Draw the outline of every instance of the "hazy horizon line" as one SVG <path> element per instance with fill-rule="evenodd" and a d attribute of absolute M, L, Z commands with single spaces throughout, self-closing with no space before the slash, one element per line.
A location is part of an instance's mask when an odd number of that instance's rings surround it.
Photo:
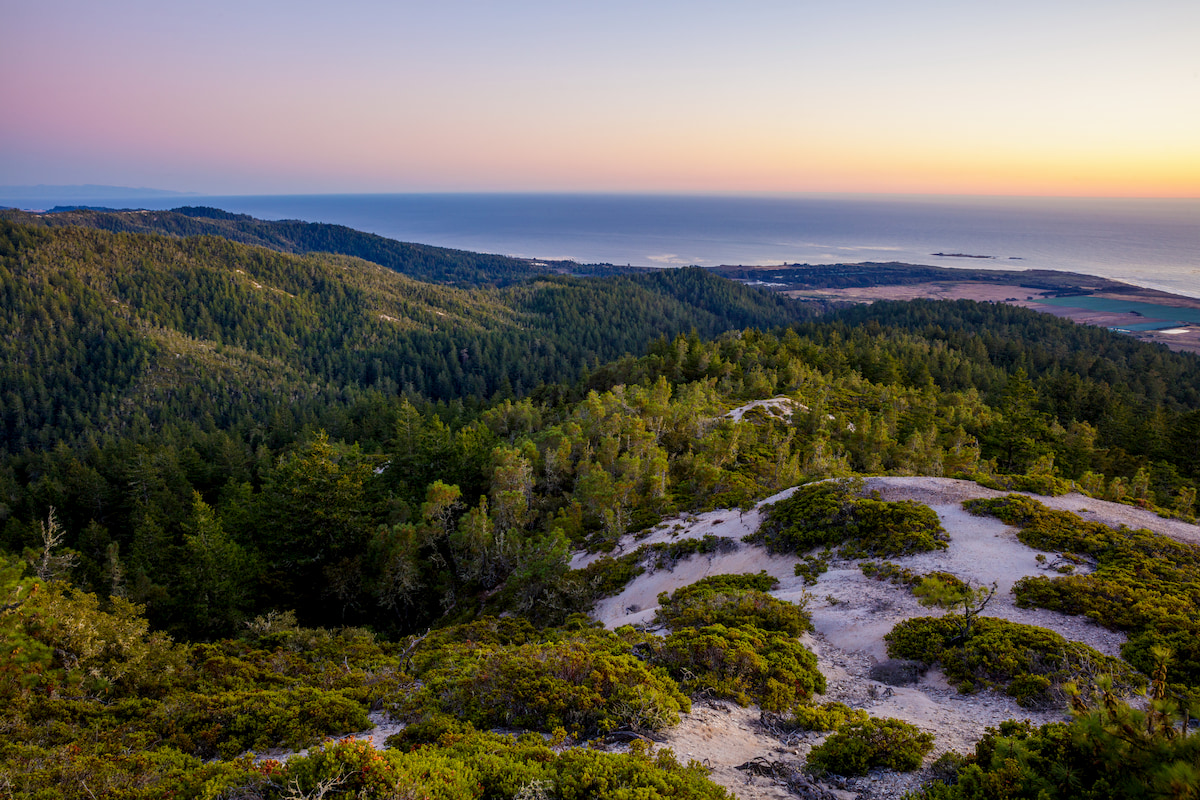
<path fill-rule="evenodd" d="M 755 190 L 587 189 L 436 189 L 372 190 L 234 191 L 228 192 L 167 189 L 152 187 L 132 187 L 109 184 L 26 184 L 22 185 L 0 185 L 0 195 L 46 195 L 45 199 L 56 199 L 53 195 L 75 195 L 77 199 L 102 199 L 105 195 L 117 199 L 132 199 L 136 197 L 224 198 L 334 196 L 358 197 L 381 196 L 583 196 L 606 197 L 634 196 L 651 197 L 750 197 L 775 198 L 802 197 L 836 198 L 989 199 L 1152 200 L 1200 200 L 1200 195 L 1157 195 L 998 193 L 908 192 L 772 190 Z"/>

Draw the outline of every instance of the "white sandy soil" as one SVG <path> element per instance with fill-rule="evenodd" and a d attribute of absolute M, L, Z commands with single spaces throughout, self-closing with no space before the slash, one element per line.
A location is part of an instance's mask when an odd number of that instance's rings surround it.
<path fill-rule="evenodd" d="M 610 628 L 628 624 L 653 628 L 658 593 L 669 592 L 712 574 L 767 572 L 781 581 L 773 595 L 792 602 L 807 601 L 816 631 L 803 639 L 816 654 L 828 685 L 824 700 L 837 700 L 876 716 L 900 718 L 936 735 L 935 748 L 927 763 L 948 750 L 968 753 L 987 728 L 1008 719 L 1029 719 L 1038 724 L 1064 719 L 1063 711 L 1032 712 L 997 692 L 960 695 L 937 670 L 931 670 L 913 687 L 891 687 L 870 679 L 870 669 L 887 657 L 883 637 L 899 620 L 938 613 L 920 606 L 907 589 L 863 576 L 858 561 L 836 562 L 809 588 L 793 572 L 797 557 L 771 556 L 760 546 L 741 543 L 734 553 L 692 556 L 669 570 L 646 571 L 616 596 L 598 602 L 592 616 Z M 1023 576 L 1045 574 L 1036 552 L 1017 541 L 1016 531 L 993 518 L 971 516 L 960 506 L 964 500 L 1005 494 L 968 481 L 923 477 L 880 477 L 866 479 L 866 489 L 879 491 L 884 500 L 913 500 L 933 507 L 950 536 L 948 550 L 891 560 L 918 573 L 942 570 L 985 586 L 995 582 L 998 589 L 985 614 L 1043 627 L 1116 656 L 1125 637 L 1082 619 L 1044 610 L 1016 608 L 1010 589 Z M 682 760 L 698 760 L 712 769 L 711 778 L 743 800 L 779 800 L 795 796 L 775 780 L 735 769 L 752 759 L 799 764 L 823 734 L 801 734 L 784 743 L 761 724 L 759 710 L 722 702 L 697 702 L 679 725 L 667 732 L 665 744 Z M 760 526 L 764 505 L 790 496 L 793 488 L 765 500 L 751 511 L 721 510 L 669 519 L 648 531 L 623 537 L 614 555 L 651 543 L 715 535 L 740 540 Z M 1132 507 L 1070 494 L 1058 498 L 1035 496 L 1041 503 L 1116 527 L 1146 528 L 1190 544 L 1200 545 L 1200 528 Z M 875 771 L 871 775 L 829 787 L 837 798 L 896 798 L 920 785 L 923 775 Z M 382 748 L 384 738 L 403 727 L 372 715 L 377 728 L 356 735 Z M 580 569 L 600 556 L 577 552 L 570 566 Z M 278 752 L 264 757 L 285 758 L 292 754 Z M 772 410 L 787 409 L 776 398 Z"/>
<path fill-rule="evenodd" d="M 836 562 L 809 588 L 792 571 L 797 558 L 770 555 L 760 546 L 742 543 L 736 552 L 691 557 L 669 570 L 647 571 L 616 596 L 599 602 L 592 615 L 611 629 L 626 624 L 653 627 L 658 596 L 710 575 L 766 571 L 781 581 L 773 595 L 793 602 L 807 598 L 816 631 L 804 640 L 816 654 L 829 685 L 824 700 L 839 700 L 876 716 L 900 718 L 937 735 L 932 759 L 949 749 L 968 753 L 987 728 L 1008 719 L 1031 719 L 1036 725 L 1065 718 L 1061 710 L 1034 712 L 995 692 L 961 695 L 934 669 L 912 687 L 890 687 L 874 681 L 868 676 L 873 665 L 887 658 L 883 637 L 899 620 L 938 613 L 920 605 L 907 589 L 863 576 L 858 561 Z M 1088 619 L 1045 610 L 1016 608 L 1010 589 L 1023 576 L 1046 574 L 1036 551 L 1018 542 L 1015 531 L 994 518 L 969 515 L 960 504 L 966 499 L 1005 495 L 968 481 L 921 477 L 867 478 L 867 490 L 877 490 L 885 500 L 914 500 L 933 507 L 950 536 L 949 549 L 891 560 L 918 573 L 943 570 L 981 585 L 997 584 L 998 589 L 985 614 L 1043 627 L 1110 655 L 1118 655 L 1125 636 L 1097 626 Z M 746 800 L 790 796 L 770 779 L 750 777 L 733 768 L 758 755 L 773 761 L 799 760 L 821 737 L 785 746 L 758 725 L 759 711 L 722 704 L 701 704 L 669 733 L 666 744 L 681 757 L 698 759 L 713 768 L 712 778 Z M 617 555 L 644 544 L 715 535 L 738 539 L 757 529 L 763 517 L 762 506 L 789 496 L 794 489 L 772 496 L 751 511 L 721 510 L 664 521 L 645 535 L 623 537 Z M 1200 527 L 1123 505 L 1070 494 L 1056 498 L 1036 496 L 1041 503 L 1116 527 L 1144 528 L 1200 546 Z M 918 784 L 921 776 L 875 775 L 840 787 L 842 797 L 896 797 Z M 572 567 L 583 567 L 598 556 L 576 554 Z"/>

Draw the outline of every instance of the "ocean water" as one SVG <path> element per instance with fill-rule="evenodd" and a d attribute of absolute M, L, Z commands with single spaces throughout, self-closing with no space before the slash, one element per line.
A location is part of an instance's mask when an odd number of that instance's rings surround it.
<path fill-rule="evenodd" d="M 399 194 L 391 195 L 289 195 L 136 199 L 125 207 L 166 208 L 182 205 L 209 205 L 266 219 L 297 219 L 340 224 L 397 239 L 475 251 L 536 258 L 642 266 L 820 264 L 894 261 L 952 267 L 1063 270 L 1100 276 L 1200 298 L 1200 200 L 1159 200 L 898 196 L 730 195 L 708 196 L 492 194 Z M 955 253 L 989 258 L 964 258 Z M 112 198 L 102 204 L 117 207 Z"/>

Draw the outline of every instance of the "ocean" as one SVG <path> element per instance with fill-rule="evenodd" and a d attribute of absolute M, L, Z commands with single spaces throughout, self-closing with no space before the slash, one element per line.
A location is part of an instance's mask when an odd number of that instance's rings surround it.
<path fill-rule="evenodd" d="M 821 264 L 895 261 L 951 267 L 1064 270 L 1105 277 L 1200 299 L 1200 200 L 1019 198 L 997 197 L 784 195 L 382 194 L 356 195 L 201 196 L 103 201 L 109 207 L 168 208 L 184 205 L 208 205 L 267 219 L 297 219 L 340 224 L 400 240 L 512 256 L 640 266 Z"/>

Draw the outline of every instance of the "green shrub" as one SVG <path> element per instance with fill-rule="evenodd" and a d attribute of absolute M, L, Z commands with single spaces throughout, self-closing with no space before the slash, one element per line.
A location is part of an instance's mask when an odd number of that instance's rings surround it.
<path fill-rule="evenodd" d="M 763 585 L 764 581 L 755 576 L 749 581 L 728 580 L 729 576 L 713 576 L 721 580 L 706 579 L 678 589 L 670 595 L 664 592 L 658 596 L 659 609 L 656 615 L 657 622 L 675 630 L 719 624 L 729 627 L 749 626 L 765 630 L 780 631 L 795 637 L 811 629 L 811 618 L 804 605 L 798 605 L 777 599 L 757 589 L 736 587 L 740 585 Z M 770 578 L 773 585 L 777 579 Z"/>
<path fill-rule="evenodd" d="M 410 721 L 402 730 L 386 739 L 385 746 L 407 752 L 428 745 L 447 746 L 465 737 L 477 734 L 477 729 L 469 722 L 438 712 L 431 712 L 416 720 Z"/>
<path fill-rule="evenodd" d="M 865 722 L 869 716 L 862 709 L 853 709 L 839 702 L 827 702 L 820 705 L 798 704 L 793 708 L 791 717 L 779 721 L 782 727 L 795 730 L 818 731 L 834 731 L 851 722 Z"/>
<path fill-rule="evenodd" d="M 315 749 L 307 755 L 290 759 L 282 768 L 271 775 L 274 791 L 269 797 L 319 797 L 329 793 L 337 797 L 369 798 L 422 797 L 431 800 L 454 800 L 483 797 L 479 774 L 473 765 L 451 753 L 436 749 L 423 749 L 416 752 L 378 751 L 365 741 L 339 741 Z"/>
<path fill-rule="evenodd" d="M 846 776 L 864 775 L 872 768 L 880 767 L 902 771 L 912 771 L 919 768 L 924 758 L 933 748 L 934 736 L 900 720 L 870 718 L 864 721 L 849 722 L 808 754 L 807 768 L 816 774 L 831 773 Z"/>
<path fill-rule="evenodd" d="M 309 746 L 331 735 L 364 730 L 371 727 L 365 708 L 341 692 L 299 686 L 291 689 L 230 692 L 213 695 L 194 694 L 173 698 L 157 707 L 153 713 L 152 726 L 169 742 L 183 751 L 207 758 L 217 755 L 227 759 L 247 750 L 261 751 L 275 747 L 298 749 Z"/>
<path fill-rule="evenodd" d="M 976 481 L 979 485 L 996 490 L 1028 492 L 1046 496 L 1060 496 L 1075 490 L 1074 482 L 1046 473 L 1028 475 L 1023 474 L 1007 475 L 998 475 L 976 474 L 954 476 Z"/>
<path fill-rule="evenodd" d="M 618 594 L 635 578 L 646 571 L 642 563 L 644 553 L 640 549 L 616 558 L 606 554 L 600 557 L 581 570 L 574 570 L 568 573 L 568 578 L 583 587 L 582 591 L 590 603 L 602 598 Z"/>
<path fill-rule="evenodd" d="M 968 584 L 950 572 L 938 571 L 922 574 L 900 566 L 890 561 L 876 562 L 867 561 L 860 564 L 860 568 L 864 576 L 880 581 L 886 580 L 894 585 L 907 586 L 915 597 L 922 598 L 931 597 L 936 594 L 946 597 L 946 589 L 951 589 L 952 593 L 965 597 L 970 588 Z M 958 605 L 956 601 L 949 606 Z"/>
<path fill-rule="evenodd" d="M 103 703 L 92 699 L 40 698 L 25 704 L 20 725 L 10 718 L 6 734 L 10 740 L 27 740 L 41 745 L 82 744 L 92 738 L 118 751 L 163 745 L 200 758 L 231 758 L 247 750 L 263 751 L 274 747 L 303 748 L 330 736 L 371 728 L 364 705 L 351 696 L 350 691 L 328 691 L 301 685 L 283 689 L 248 690 L 210 693 L 178 692 L 162 699 L 145 698 Z"/>
<path fill-rule="evenodd" d="M 832 555 L 831 551 L 827 550 L 818 555 L 804 556 L 802 560 L 795 565 L 794 570 L 795 575 L 804 579 L 806 586 L 816 585 L 820 575 L 828 571 L 829 562 Z"/>
<path fill-rule="evenodd" d="M 110 740 L 99 740 L 81 734 L 66 744 L 51 746 L 13 742 L 10 730 L 0 749 L 0 797 L 27 800 L 90 800 L 94 798 L 119 798 L 123 800 L 159 800 L 163 798 L 214 798 L 249 788 L 267 790 L 267 779 L 249 757 L 228 761 L 203 762 L 174 748 L 149 741 L 140 741 L 127 747 L 117 746 Z M 248 793 L 239 796 L 253 797 Z"/>
<path fill-rule="evenodd" d="M 665 639 L 656 660 L 679 679 L 684 689 L 693 693 L 704 692 L 716 697 L 731 699 L 744 705 L 754 702 L 765 710 L 782 711 L 825 690 L 825 678 L 818 670 L 816 656 L 793 637 L 783 633 L 750 627 L 732 628 L 717 624 L 700 628 L 688 628 L 674 632 Z"/>
<path fill-rule="evenodd" d="M 948 537 L 936 513 L 927 506 L 911 501 L 887 502 L 871 497 L 858 497 L 863 485 L 861 480 L 830 480 L 801 487 L 788 498 L 766 507 L 766 518 L 757 532 L 746 537 L 747 541 L 763 543 L 772 553 L 802 553 L 817 547 L 840 546 L 842 557 L 899 556 L 946 548 Z"/>
<path fill-rule="evenodd" d="M 880 581 L 886 580 L 895 585 L 911 586 L 920 581 L 921 576 L 906 568 L 901 567 L 890 561 L 877 562 L 865 561 L 860 564 L 860 569 L 864 576 Z"/>
<path fill-rule="evenodd" d="M 634 551 L 618 557 L 603 555 L 581 570 L 573 570 L 567 574 L 566 583 L 575 587 L 574 594 L 578 595 L 578 609 L 587 611 L 595 601 L 618 594 L 634 579 L 645 572 L 648 564 L 656 569 L 672 569 L 681 561 L 698 554 L 714 554 L 735 551 L 739 545 L 738 541 L 730 537 L 720 537 L 709 534 L 699 538 L 692 538 L 640 546 Z"/>
<path fill-rule="evenodd" d="M 593 750 L 573 749 L 558 756 L 553 784 L 558 795 L 563 800 L 622 800 L 629 798 L 652 800 L 673 800 L 677 798 L 694 798 L 698 800 L 733 800 L 733 795 L 708 780 L 708 769 L 693 760 L 685 765 L 678 762 L 670 749 L 662 748 L 652 754 L 635 747 L 628 755 L 601 753 Z"/>
<path fill-rule="evenodd" d="M 670 677 L 634 656 L 632 643 L 607 631 L 586 631 L 556 641 L 501 645 L 471 642 L 445 644 L 417 670 L 420 688 L 392 703 L 394 709 L 412 718 L 432 710 L 468 721 L 480 728 L 517 727 L 548 731 L 561 726 L 578 735 L 605 732 L 620 728 L 657 730 L 677 722 L 679 712 L 691 706 Z"/>
<path fill-rule="evenodd" d="M 660 749 L 652 754 L 637 741 L 627 754 L 607 753 L 585 748 L 573 748 L 560 753 L 553 751 L 540 736 L 525 735 L 517 738 L 489 733 L 471 732 L 432 748 L 422 748 L 406 755 L 410 757 L 431 753 L 452 758 L 470 767 L 470 772 L 477 784 L 475 791 L 463 797 L 505 798 L 538 796 L 529 790 L 539 786 L 547 789 L 550 796 L 564 800 L 628 800 L 666 800 L 670 798 L 696 798 L 700 800 L 721 800 L 730 796 L 707 779 L 707 770 L 695 762 L 680 764 L 668 749 Z"/>
<path fill-rule="evenodd" d="M 704 537 L 683 539 L 671 542 L 661 542 L 639 548 L 637 552 L 641 553 L 644 562 L 652 563 L 655 569 L 666 569 L 671 570 L 680 562 L 694 555 L 709 555 L 733 552 L 739 548 L 739 541 L 731 537 L 720 537 L 707 533 Z"/>
<path fill-rule="evenodd" d="M 947 548 L 949 538 L 936 513 L 928 506 L 912 501 L 887 502 L 863 497 L 855 503 L 858 529 L 854 538 L 842 547 L 842 556 L 847 557 L 886 556 L 903 556 Z"/>
<path fill-rule="evenodd" d="M 15 682 L 27 688 L 39 685 L 44 691 L 55 690 L 113 699 L 132 696 L 161 696 L 187 680 L 186 652 L 163 633 L 150 631 L 149 622 L 141 615 L 143 608 L 119 596 L 103 602 L 96 595 L 80 591 L 60 581 L 45 583 L 16 605 L 17 613 L 0 617 L 12 631 L 0 627 L 0 644 L 10 644 L 0 668 L 0 693 L 12 688 L 12 669 L 23 665 L 30 653 L 48 649 L 49 664 L 27 664 L 31 668 Z"/>
<path fill-rule="evenodd" d="M 537 628 L 526 618 L 513 616 L 499 617 L 487 616 L 471 622 L 431 631 L 419 645 L 418 652 L 422 656 L 414 656 L 414 661 L 419 665 L 424 664 L 425 658 L 434 656 L 442 647 L 458 644 L 471 644 L 497 647 L 543 641 L 555 633 L 551 630 Z"/>
<path fill-rule="evenodd" d="M 776 588 L 780 581 L 763 570 L 757 573 L 724 574 L 710 575 L 676 591 L 677 596 L 681 593 L 709 591 L 715 592 L 750 591 L 768 592 Z"/>
<path fill-rule="evenodd" d="M 935 781 L 947 786 L 953 786 L 958 780 L 958 776 L 967 762 L 967 756 L 952 750 L 944 753 L 936 759 L 929 767 L 929 773 Z"/>
<path fill-rule="evenodd" d="M 372 635 L 360 629 L 346 629 L 338 631 L 319 631 L 313 646 L 298 650 L 282 647 L 270 650 L 253 647 L 245 640 L 230 640 L 190 646 L 189 657 L 194 691 L 204 694 L 265 689 L 282 689 L 298 685 L 308 685 L 325 690 L 339 690 L 364 705 L 369 705 L 385 695 L 394 693 L 409 681 L 399 666 L 399 645 L 377 643 Z"/>
<path fill-rule="evenodd" d="M 388 746 L 399 746 L 408 755 L 432 754 L 456 759 L 469 765 L 476 789 L 464 797 L 505 798 L 538 796 L 530 790 L 540 786 L 555 798 L 647 798 L 727 798 L 727 794 L 707 780 L 707 770 L 694 762 L 685 766 L 678 763 L 669 750 L 660 750 L 652 756 L 637 741 L 628 754 L 605 753 L 593 749 L 577 748 L 555 753 L 540 736 L 513 737 L 477 731 L 467 723 L 444 719 L 420 723 L 423 734 L 412 735 L 405 731 L 389 739 Z"/>
<path fill-rule="evenodd" d="M 911 588 L 912 594 L 919 599 L 929 599 L 930 603 L 942 607 L 956 607 L 972 591 L 972 587 L 966 582 L 954 575 L 943 571 L 936 571 L 919 576 L 918 580 Z"/>
<path fill-rule="evenodd" d="M 1141 682 L 1130 667 L 1119 660 L 1102 654 L 1086 645 L 1069 641 L 1049 630 L 990 617 L 978 617 L 969 637 L 963 639 L 961 624 L 950 615 L 942 617 L 919 617 L 900 622 L 885 637 L 889 655 L 942 666 L 948 680 L 962 691 L 973 691 L 989 687 L 1006 691 L 1023 705 L 1036 706 L 1063 700 L 1062 685 L 1070 681 L 1093 681 L 1102 675 L 1111 675 L 1123 686 L 1133 686 Z"/>

